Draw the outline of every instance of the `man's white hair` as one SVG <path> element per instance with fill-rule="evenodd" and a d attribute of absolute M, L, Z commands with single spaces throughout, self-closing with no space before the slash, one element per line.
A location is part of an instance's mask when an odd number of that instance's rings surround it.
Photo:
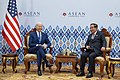
<path fill-rule="evenodd" d="M 37 27 L 38 24 L 42 24 L 42 22 L 37 22 L 36 25 Z"/>

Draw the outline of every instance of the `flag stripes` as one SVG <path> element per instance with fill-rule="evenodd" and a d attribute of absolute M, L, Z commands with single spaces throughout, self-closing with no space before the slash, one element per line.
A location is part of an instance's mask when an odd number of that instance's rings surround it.
<path fill-rule="evenodd" d="M 9 3 L 7 11 L 5 18 L 4 25 L 2 32 L 3 37 L 9 45 L 11 48 L 13 52 L 20 48 L 22 46 L 21 42 L 22 44 L 22 41 L 20 35 L 20 29 L 18 19 L 17 13 L 16 0 L 9 0 Z"/>

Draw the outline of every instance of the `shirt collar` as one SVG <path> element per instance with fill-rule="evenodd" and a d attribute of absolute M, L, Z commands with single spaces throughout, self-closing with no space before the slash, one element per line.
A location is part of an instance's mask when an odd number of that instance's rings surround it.
<path fill-rule="evenodd" d="M 37 31 L 36 30 L 37 36 L 39 36 L 39 32 Z M 40 36 L 41 34 L 43 32 L 40 32 Z"/>
<path fill-rule="evenodd" d="M 95 36 L 97 34 L 97 30 L 94 34 Z"/>

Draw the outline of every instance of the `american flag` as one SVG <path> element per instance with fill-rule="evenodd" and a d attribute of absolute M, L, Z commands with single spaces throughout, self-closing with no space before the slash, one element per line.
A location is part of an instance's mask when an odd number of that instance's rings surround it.
<path fill-rule="evenodd" d="M 18 15 L 16 4 L 16 0 L 9 0 L 9 2 L 6 15 L 5 17 L 4 26 L 2 32 L 3 37 L 11 48 L 13 52 L 14 52 L 21 47 L 22 43 L 22 41 L 20 35 L 20 29 L 18 19 L 17 13 Z"/>

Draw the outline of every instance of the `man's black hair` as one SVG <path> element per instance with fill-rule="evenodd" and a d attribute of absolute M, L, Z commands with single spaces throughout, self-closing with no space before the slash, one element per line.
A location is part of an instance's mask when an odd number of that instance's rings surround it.
<path fill-rule="evenodd" d="M 94 25 L 94 28 L 98 28 L 98 25 L 96 23 L 92 23 L 89 25 Z"/>

